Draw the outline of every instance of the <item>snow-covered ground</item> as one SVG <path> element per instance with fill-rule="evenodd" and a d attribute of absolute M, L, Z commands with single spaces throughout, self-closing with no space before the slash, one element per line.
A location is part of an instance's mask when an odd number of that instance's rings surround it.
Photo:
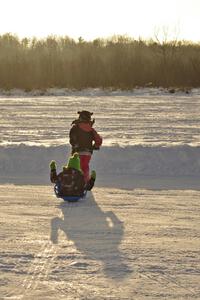
<path fill-rule="evenodd" d="M 90 90 L 77 92 L 54 90 L 41 97 L 38 91 L 27 94 L 17 91 L 0 97 L 0 125 L 1 129 L 0 144 L 0 231 L 1 243 L 0 266 L 0 299 L 132 299 L 200 299 L 200 222 L 199 218 L 200 208 L 200 89 L 192 90 L 190 94 L 179 92 L 171 94 L 161 89 L 139 89 L 132 92 Z M 68 143 L 68 134 L 71 122 L 77 116 L 76 111 L 85 109 L 93 111 L 96 119 L 96 130 L 105 138 L 102 149 L 94 153 L 91 165 L 97 172 L 96 186 L 87 198 L 76 204 L 65 203 L 54 197 L 52 187 L 49 183 L 49 160 L 56 159 L 59 169 L 66 163 L 70 150 Z"/>
<path fill-rule="evenodd" d="M 17 144 L 24 143 L 28 145 L 43 145 L 48 146 L 64 144 L 68 141 L 68 135 L 69 127 L 73 119 L 77 116 L 76 111 L 85 109 L 93 111 L 97 121 L 96 126 L 104 138 L 104 146 L 125 146 L 129 145 L 158 146 L 186 145 L 195 146 L 200 146 L 200 89 L 192 91 L 191 94 L 181 93 L 172 94 L 153 89 L 148 90 L 144 89 L 133 92 L 111 92 L 107 91 L 91 90 L 83 92 L 75 92 L 65 96 L 56 96 L 56 91 L 54 96 L 20 96 L 0 97 L 1 116 L 0 123 L 2 134 L 0 141 L 0 145 Z"/>
<path fill-rule="evenodd" d="M 111 188 L 97 188 L 82 202 L 71 204 L 61 202 L 53 196 L 51 187 L 43 186 L 20 186 L 6 185 L 0 187 L 1 245 L 0 270 L 0 299 L 24 299 L 28 300 L 43 299 L 146 299 L 200 299 L 200 287 L 199 283 L 200 271 L 199 251 L 200 247 L 200 205 L 199 200 L 200 192 L 189 190 L 185 191 L 179 190 L 155 191 L 138 189 L 130 191 Z"/>

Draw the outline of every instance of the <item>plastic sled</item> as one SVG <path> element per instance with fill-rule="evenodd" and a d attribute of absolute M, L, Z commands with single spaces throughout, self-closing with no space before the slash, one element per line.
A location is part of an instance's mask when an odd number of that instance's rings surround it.
<path fill-rule="evenodd" d="M 64 200 L 65 201 L 72 202 L 76 202 L 80 200 L 81 199 L 85 198 L 87 193 L 87 190 L 84 191 L 82 195 L 74 196 L 73 195 L 71 196 L 72 195 L 64 196 L 60 195 L 59 190 L 59 186 L 56 184 L 54 187 L 54 191 L 57 198 L 60 198 Z"/>

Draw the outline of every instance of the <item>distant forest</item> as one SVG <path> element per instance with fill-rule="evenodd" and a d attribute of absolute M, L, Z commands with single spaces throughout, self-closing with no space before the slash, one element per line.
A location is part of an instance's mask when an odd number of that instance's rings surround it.
<path fill-rule="evenodd" d="M 14 88 L 19 88 L 28 91 L 33 89 L 62 88 L 70 88 L 81 89 L 91 87 L 122 89 L 131 89 L 137 86 L 142 87 L 146 86 L 159 87 L 172 87 L 187 88 L 200 86 L 200 44 L 194 44 L 190 42 L 182 41 L 170 41 L 161 42 L 153 40 L 138 40 L 125 36 L 114 36 L 109 39 L 96 39 L 92 41 L 85 41 L 81 38 L 77 41 L 67 37 L 50 36 L 44 39 L 28 38 L 19 39 L 17 36 L 9 34 L 0 35 L 0 88 L 7 90 Z"/>

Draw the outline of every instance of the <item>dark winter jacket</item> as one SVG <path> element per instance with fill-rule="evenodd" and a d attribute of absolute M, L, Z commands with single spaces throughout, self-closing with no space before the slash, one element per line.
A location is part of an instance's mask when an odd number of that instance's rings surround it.
<path fill-rule="evenodd" d="M 50 178 L 51 182 L 57 184 L 59 187 L 59 196 L 82 196 L 85 190 L 90 190 L 93 188 L 95 180 L 92 178 L 90 178 L 89 182 L 85 183 L 84 177 L 82 173 L 79 171 L 75 169 L 71 168 L 63 168 L 63 171 L 61 172 L 57 175 L 57 174 L 56 170 L 51 171 L 50 176 Z"/>
<path fill-rule="evenodd" d="M 51 171 L 50 175 L 50 179 L 52 183 L 56 183 L 59 187 L 60 196 L 69 196 L 67 195 L 73 196 L 77 196 L 82 195 L 85 189 L 85 183 L 83 174 L 79 171 L 75 169 L 69 168 L 63 168 L 63 171 L 57 175 L 57 174 L 56 170 Z"/>
<path fill-rule="evenodd" d="M 83 122 L 76 120 L 71 124 L 73 124 L 72 128 L 71 128 L 69 136 L 70 136 L 70 143 L 72 146 L 72 154 L 75 152 L 84 152 L 86 151 L 92 153 L 94 149 L 95 150 L 99 149 L 102 143 L 102 139 L 101 137 L 92 126 L 91 122 Z"/>

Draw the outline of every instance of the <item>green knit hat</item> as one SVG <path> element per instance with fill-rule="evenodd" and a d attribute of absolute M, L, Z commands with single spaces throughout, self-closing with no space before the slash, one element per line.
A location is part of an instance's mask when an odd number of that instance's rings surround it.
<path fill-rule="evenodd" d="M 69 168 L 73 168 L 81 172 L 82 172 L 80 165 L 80 160 L 79 155 L 78 153 L 74 153 L 73 156 L 72 156 L 69 158 L 67 167 Z"/>

